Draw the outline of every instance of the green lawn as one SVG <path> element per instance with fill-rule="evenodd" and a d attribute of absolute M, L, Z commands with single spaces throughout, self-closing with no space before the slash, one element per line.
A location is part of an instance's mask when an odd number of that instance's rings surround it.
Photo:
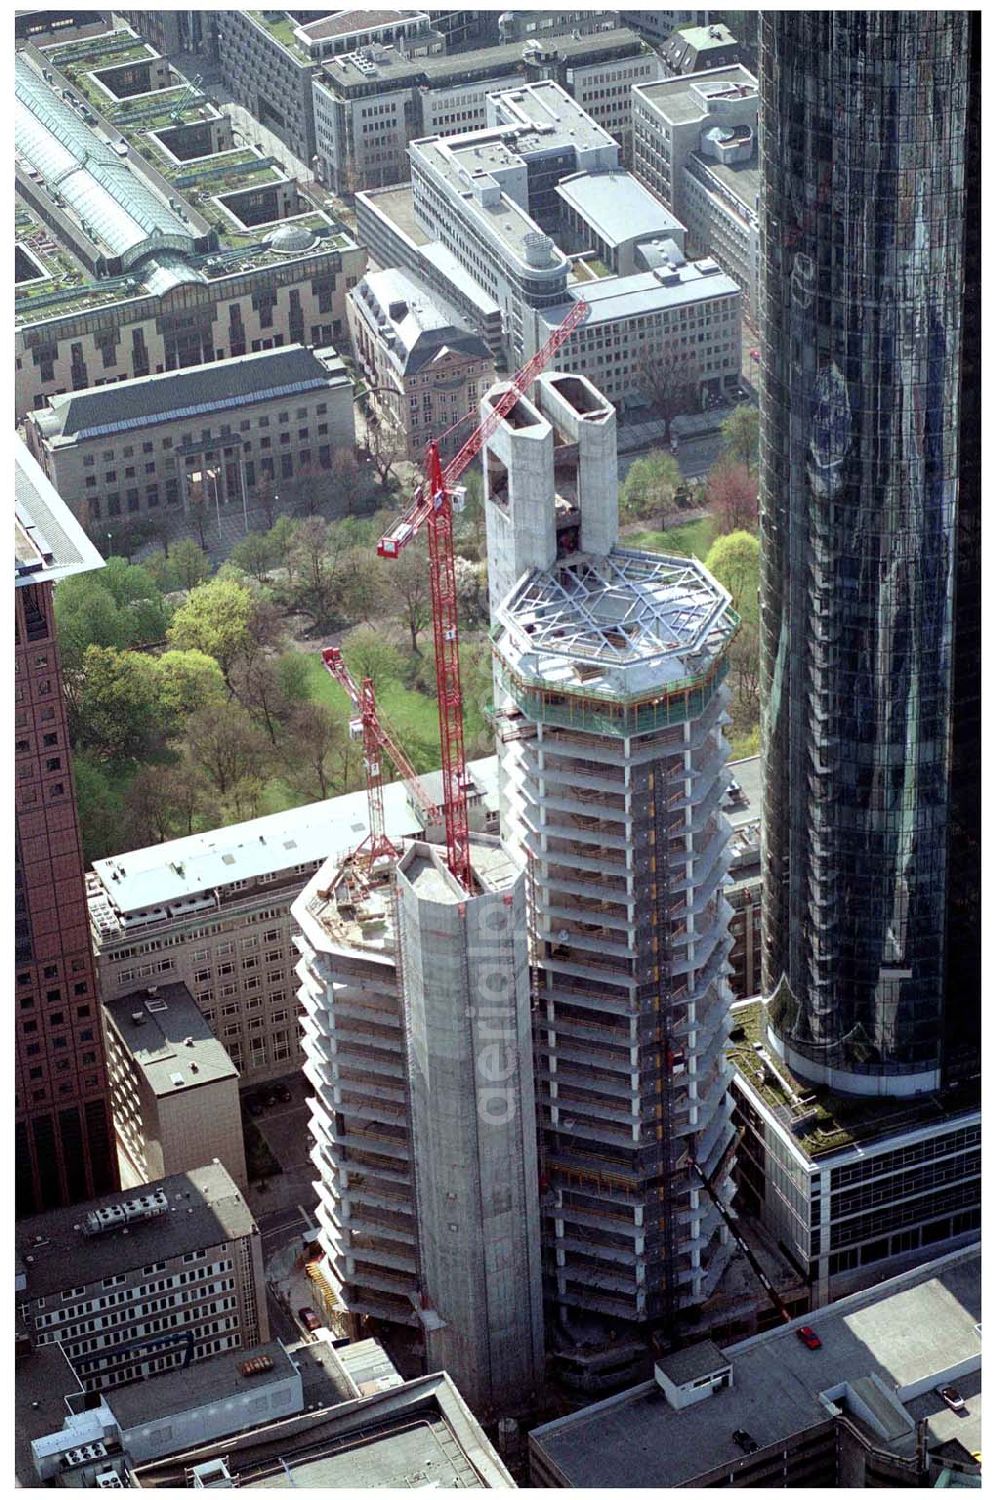
<path fill-rule="evenodd" d="M 377 695 L 378 707 L 386 725 L 399 741 L 419 773 L 440 767 L 440 747 L 436 701 L 423 693 L 406 688 L 401 682 L 391 681 L 382 685 Z M 310 693 L 314 701 L 326 702 L 346 722 L 350 712 L 346 695 L 327 673 L 318 651 L 307 653 Z M 424 645 L 425 651 L 434 649 L 429 642 Z"/>
<path fill-rule="evenodd" d="M 686 523 L 666 531 L 654 530 L 631 532 L 622 537 L 622 544 L 641 550 L 659 551 L 674 554 L 696 556 L 701 562 L 705 560 L 715 538 L 715 521 L 711 517 Z"/>

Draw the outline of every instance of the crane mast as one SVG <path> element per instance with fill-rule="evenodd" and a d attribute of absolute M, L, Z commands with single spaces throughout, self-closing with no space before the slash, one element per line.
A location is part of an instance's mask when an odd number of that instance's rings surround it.
<path fill-rule="evenodd" d="M 463 709 L 459 662 L 457 593 L 455 584 L 452 506 L 449 492 L 557 350 L 589 313 L 589 305 L 581 299 L 575 302 L 566 318 L 514 377 L 444 470 L 436 441 L 428 445 L 424 480 L 403 517 L 377 544 L 378 555 L 391 559 L 398 557 L 423 526 L 427 526 L 443 780 L 447 856 L 449 867 L 465 891 L 472 892 L 467 799 L 468 775 L 465 759 Z"/>

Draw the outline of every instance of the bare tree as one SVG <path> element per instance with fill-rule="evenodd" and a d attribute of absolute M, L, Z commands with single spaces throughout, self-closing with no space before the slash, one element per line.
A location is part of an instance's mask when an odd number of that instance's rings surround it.
<path fill-rule="evenodd" d="M 393 477 L 393 466 L 407 458 L 405 437 L 399 430 L 391 428 L 386 424 L 369 419 L 367 426 L 367 451 L 374 467 L 383 491 L 387 490 Z"/>
<path fill-rule="evenodd" d="M 664 423 L 664 433 L 668 436 L 671 421 L 677 416 L 694 413 L 700 410 L 701 367 L 695 356 L 686 350 L 660 347 L 646 349 L 638 361 L 638 387 L 640 392 Z"/>
<path fill-rule="evenodd" d="M 758 520 L 758 482 L 747 466 L 731 457 L 722 457 L 712 468 L 707 476 L 706 503 L 718 519 L 721 530 L 725 533 L 737 531 L 756 532 Z"/>
<path fill-rule="evenodd" d="M 414 654 L 419 653 L 418 634 L 430 622 L 430 587 L 428 558 L 424 547 L 413 545 L 392 565 L 389 580 L 389 597 L 394 601 L 396 614 L 408 628 L 411 641 L 411 648 Z"/>
<path fill-rule="evenodd" d="M 290 779 L 297 790 L 310 798 L 326 799 L 337 791 L 346 789 L 350 769 L 357 762 L 357 752 L 350 738 L 347 724 L 333 713 L 327 705 L 319 703 L 306 703 L 298 706 L 289 721 L 285 745 L 286 755 L 291 764 Z"/>

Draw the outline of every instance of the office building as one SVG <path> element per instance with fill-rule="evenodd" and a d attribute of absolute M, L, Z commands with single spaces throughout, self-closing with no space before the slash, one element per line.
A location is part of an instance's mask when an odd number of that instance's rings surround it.
<path fill-rule="evenodd" d="M 89 939 L 84 868 L 53 606 L 53 587 L 60 579 L 103 566 L 101 558 L 26 448 L 14 442 L 15 482 L 15 757 L 14 933 L 15 1087 L 15 1209 L 19 1216 L 84 1200 L 118 1186 L 96 977 Z"/>
<path fill-rule="evenodd" d="M 816 1307 L 979 1237 L 981 1221 L 981 1120 L 977 1082 L 952 1087 L 943 1094 L 899 1099 L 837 1095 L 820 1085 L 800 1082 L 767 1047 L 766 1010 L 755 999 L 734 1008 L 731 1058 L 736 1067 L 732 1090 L 740 1136 L 737 1164 L 738 1206 L 799 1269 L 810 1290 L 811 1303 Z"/>
<path fill-rule="evenodd" d="M 131 1481 L 134 1488 L 297 1487 L 320 1492 L 334 1489 L 395 1491 L 410 1488 L 517 1488 L 514 1481 L 448 1374 L 441 1372 L 360 1392 L 360 1398 L 344 1397 L 336 1405 L 327 1400 L 285 1418 L 274 1419 L 245 1433 L 176 1453 L 171 1457 L 137 1466 Z"/>
<path fill-rule="evenodd" d="M 689 253 L 714 256 L 724 271 L 740 284 L 746 314 L 755 321 L 758 309 L 760 172 L 758 142 L 758 89 L 756 79 L 743 66 L 737 65 L 635 87 L 633 91 L 633 169 L 642 182 L 675 212 L 689 230 Z"/>
<path fill-rule="evenodd" d="M 449 56 L 403 57 L 399 51 L 373 47 L 371 55 L 340 56 L 315 74 L 314 96 L 317 172 L 321 180 L 341 194 L 405 183 L 409 173 L 407 143 L 417 137 L 466 133 L 487 126 L 487 97 L 496 91 L 551 78 L 585 106 L 587 113 L 627 150 L 631 128 L 630 91 L 633 85 L 663 77 L 660 58 L 631 31 L 617 28 L 590 35 L 571 35 L 500 43 Z"/>
<path fill-rule="evenodd" d="M 471 134 L 411 142 L 412 190 L 359 199 L 359 216 L 377 259 L 402 263 L 422 277 L 434 250 L 443 249 L 500 312 L 508 362 L 520 365 L 566 317 L 575 298 L 587 301 L 591 314 L 553 358 L 554 367 L 591 377 L 614 402 L 637 401 L 658 361 L 686 360 L 703 395 L 722 394 L 738 383 L 740 366 L 739 289 L 714 261 L 684 262 L 682 224 L 619 168 L 619 146 L 558 85 L 549 82 L 489 96 L 490 129 Z M 385 207 L 374 224 L 361 209 Z M 570 258 L 556 237 L 581 248 Z M 628 272 L 615 275 L 600 253 Z"/>
<path fill-rule="evenodd" d="M 117 12 L 131 28 L 145 39 L 160 53 L 170 58 L 186 52 L 205 59 L 217 57 L 216 13 L 194 9 L 126 10 Z"/>
<path fill-rule="evenodd" d="M 168 984 L 185 983 L 212 1031 L 226 1049 L 245 1086 L 267 1082 L 301 1068 L 298 985 L 290 905 L 306 881 L 333 852 L 347 853 L 368 831 L 367 795 L 361 791 L 96 861 L 88 877 L 90 928 L 103 1003 Z M 402 782 L 384 787 L 386 825 L 390 838 L 422 836 L 429 831 L 422 809 L 413 805 Z M 471 817 L 481 829 L 496 826 L 495 758 L 470 764 L 473 785 Z M 440 771 L 421 778 L 432 800 L 440 800 Z"/>
<path fill-rule="evenodd" d="M 648 1488 L 707 1487 L 866 1489 L 981 1485 L 981 1260 L 979 1246 L 934 1261 L 916 1271 L 839 1302 L 808 1319 L 819 1343 L 810 1348 L 799 1336 L 803 1319 L 721 1349 L 706 1340 L 657 1359 L 654 1379 L 536 1429 L 530 1436 L 531 1484 L 538 1487 Z M 955 1412 L 940 1393 L 947 1383 L 957 1387 L 962 1406 Z"/>
<path fill-rule="evenodd" d="M 257 490 L 334 468 L 335 455 L 354 452 L 353 381 L 333 349 L 312 350 L 292 345 L 199 366 L 47 398 L 46 406 L 25 417 L 27 443 L 52 481 L 84 522 L 188 513 L 199 507 L 213 516 L 246 510 Z"/>
<path fill-rule="evenodd" d="M 692 404 L 712 398 L 732 398 L 739 384 L 741 364 L 741 297 L 739 285 L 710 258 L 677 264 L 670 258 L 652 270 L 575 282 L 567 300 L 535 313 L 535 343 L 540 346 L 570 312 L 571 298 L 588 303 L 588 318 L 575 328 L 550 361 L 550 369 L 587 375 L 619 409 L 655 405 L 656 392 L 662 390 L 666 372 L 673 372 L 697 391 Z"/>
<path fill-rule="evenodd" d="M 252 1347 L 269 1339 L 261 1240 L 253 1215 L 227 1171 L 217 1162 L 137 1190 L 95 1200 L 81 1208 L 64 1208 L 20 1221 L 15 1234 L 18 1327 L 27 1333 L 34 1347 L 58 1343 L 87 1391 L 95 1391 L 191 1364 L 225 1350 Z"/>
<path fill-rule="evenodd" d="M 616 418 L 612 406 L 589 382 L 576 376 L 544 374 L 489 437 L 484 460 L 502 839 L 528 879 L 535 997 L 535 1065 L 542 1171 L 543 1270 L 554 1338 L 578 1355 L 597 1319 L 603 1343 L 667 1324 L 712 1296 L 733 1251 L 722 1211 L 730 1200 L 734 1137 L 725 1049 L 730 1004 L 727 878 L 731 832 L 722 811 L 728 774 L 725 726 L 727 649 L 738 622 L 728 597 L 697 562 L 618 547 Z"/>
<path fill-rule="evenodd" d="M 325 14 L 321 11 L 291 12 L 280 10 L 224 10 L 218 13 L 218 46 L 222 73 L 237 102 L 283 141 L 310 171 L 317 154 L 317 133 L 314 113 L 313 80 L 321 64 L 357 59 L 359 67 L 367 65 L 369 52 L 391 48 L 402 58 L 429 56 L 444 50 L 445 37 L 433 27 L 426 12 L 348 9 Z"/>
<path fill-rule="evenodd" d="M 441 444 L 442 455 L 449 458 L 469 435 L 470 425 L 457 426 L 466 413 L 476 407 L 495 373 L 489 347 L 457 311 L 442 302 L 404 270 L 370 271 L 349 296 L 348 310 L 355 360 L 370 391 L 369 401 L 384 429 L 398 439 L 411 462 L 422 463 L 427 444 L 447 433 Z"/>
<path fill-rule="evenodd" d="M 663 54 L 669 70 L 678 75 L 690 75 L 737 62 L 739 58 L 739 42 L 721 21 L 703 25 L 678 28 L 668 37 L 663 49 Z"/>
<path fill-rule="evenodd" d="M 15 394 L 18 419 L 54 395 L 297 343 L 322 348 L 345 340 L 345 296 L 366 267 L 366 252 L 262 148 L 235 142 L 232 122 L 133 31 L 121 27 L 106 35 L 40 48 L 28 44 L 16 53 Z"/>
<path fill-rule="evenodd" d="M 906 1097 L 936 1089 L 950 1072 L 978 1072 L 978 615 L 978 16 L 964 12 L 767 12 L 761 20 L 763 180 L 761 442 L 761 596 L 764 822 L 764 986 L 770 1000 L 766 1040 L 799 1078 L 852 1094 Z"/>
<path fill-rule="evenodd" d="M 427 1369 L 446 1368 L 474 1411 L 501 1413 L 529 1408 L 543 1374 L 542 1307 L 529 984 L 524 879 L 493 837 L 472 835 L 473 888 L 468 894 L 450 873 L 441 850 L 419 840 L 408 845 L 396 868 L 362 881 L 350 863 L 330 859 L 292 908 L 299 927 L 307 1078 L 315 1090 L 310 1127 L 317 1175 L 319 1237 L 347 1310 L 418 1329 Z"/>
<path fill-rule="evenodd" d="M 286 1345 L 274 1341 L 251 1348 L 215 1355 L 192 1367 L 163 1372 L 154 1379 L 106 1389 L 96 1398 L 86 1392 L 56 1345 L 33 1353 L 19 1364 L 16 1394 L 18 1426 L 17 1477 L 29 1488 L 39 1481 L 59 1487 L 128 1487 L 134 1469 L 168 1475 L 172 1456 L 251 1434 L 251 1442 L 264 1445 L 276 1427 L 301 1414 L 363 1401 L 378 1391 L 396 1389 L 405 1383 L 375 1340 L 364 1340 L 340 1351 L 322 1339 Z M 63 1396 L 57 1404 L 37 1401 L 43 1380 Z"/>
<path fill-rule="evenodd" d="M 248 1184 L 239 1099 L 239 1074 L 222 1045 L 215 1038 L 184 984 L 169 984 L 143 996 L 118 996 L 102 1007 L 107 1047 L 113 1116 L 124 1186 L 134 1187 L 193 1169 L 206 1160 L 218 1160 L 244 1194 Z"/>
<path fill-rule="evenodd" d="M 724 12 L 670 10 L 657 8 L 656 10 L 623 10 L 618 12 L 620 24 L 632 28 L 649 41 L 660 46 L 678 29 L 690 27 L 703 27 L 723 19 Z"/>

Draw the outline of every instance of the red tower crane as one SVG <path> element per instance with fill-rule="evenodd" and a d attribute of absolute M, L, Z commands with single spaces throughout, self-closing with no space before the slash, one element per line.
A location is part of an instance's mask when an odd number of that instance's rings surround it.
<path fill-rule="evenodd" d="M 590 306 L 582 299 L 574 302 L 568 315 L 537 352 L 512 379 L 485 419 L 480 423 L 443 470 L 437 442 L 428 444 L 425 482 L 417 489 L 411 506 L 394 528 L 379 540 L 377 551 L 384 558 L 397 558 L 425 523 L 428 530 L 431 593 L 442 760 L 446 844 L 449 868 L 467 893 L 472 890 L 467 801 L 468 775 L 465 762 L 463 712 L 458 645 L 458 613 L 455 581 L 452 508 L 448 493 L 556 351 L 587 316 Z"/>
<path fill-rule="evenodd" d="M 352 733 L 358 727 L 362 741 L 369 815 L 369 833 L 353 853 L 353 858 L 365 858 L 369 871 L 380 858 L 396 859 L 399 851 L 385 833 L 382 763 L 383 754 L 387 754 L 399 772 L 412 797 L 429 818 L 436 817 L 439 811 L 422 786 L 408 757 L 378 718 L 372 678 L 365 678 L 359 688 L 348 669 L 338 648 L 327 648 L 321 653 L 324 665 L 334 679 L 345 691 L 357 716 L 352 722 Z"/>

